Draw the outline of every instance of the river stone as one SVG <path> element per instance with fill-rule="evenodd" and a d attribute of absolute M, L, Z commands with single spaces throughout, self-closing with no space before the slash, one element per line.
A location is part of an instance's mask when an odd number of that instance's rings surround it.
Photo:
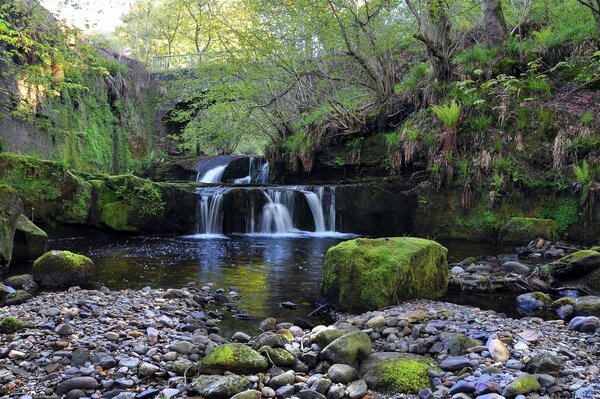
<path fill-rule="evenodd" d="M 499 243 L 509 245 L 520 245 L 525 244 L 535 239 L 540 238 L 552 241 L 556 241 L 559 237 L 557 223 L 551 219 L 545 219 L 518 217 L 514 217 L 509 219 L 505 225 L 499 230 Z"/>
<path fill-rule="evenodd" d="M 202 396 L 208 399 L 228 399 L 237 394 L 250 388 L 252 385 L 246 378 L 233 374 L 221 376 L 209 375 L 202 375 L 195 379 L 191 384 L 191 390 L 198 393 Z"/>
<path fill-rule="evenodd" d="M 367 321 L 366 326 L 370 328 L 377 329 L 381 328 L 385 326 L 385 320 L 384 316 L 380 315 L 379 315 L 372 318 Z"/>
<path fill-rule="evenodd" d="M 321 353 L 321 357 L 333 364 L 338 363 L 348 364 L 351 365 L 369 356 L 373 350 L 373 345 L 368 335 L 363 332 L 352 332 L 336 339 L 323 349 Z"/>
<path fill-rule="evenodd" d="M 427 374 L 428 370 L 433 369 L 432 362 L 426 357 L 410 354 L 394 352 L 378 352 L 370 355 L 367 359 L 362 362 L 359 372 L 359 378 L 365 381 L 370 388 L 381 392 L 388 393 L 400 392 L 417 394 L 423 389 L 430 386 L 430 382 Z"/>
<path fill-rule="evenodd" d="M 260 348 L 264 346 L 274 347 L 284 347 L 288 343 L 287 339 L 284 335 L 271 332 L 265 332 L 256 337 L 253 341 L 253 347 L 256 349 Z"/>
<path fill-rule="evenodd" d="M 147 377 L 151 376 L 156 373 L 159 369 L 159 367 L 153 364 L 146 362 L 144 362 L 140 364 L 139 369 L 139 374 L 142 376 Z"/>
<path fill-rule="evenodd" d="M 55 393 L 60 396 L 60 395 L 64 395 L 70 391 L 76 389 L 80 389 L 84 390 L 89 389 L 94 389 L 98 387 L 98 383 L 95 378 L 91 377 L 76 377 L 69 379 L 62 382 L 57 386 Z"/>
<path fill-rule="evenodd" d="M 327 370 L 327 375 L 330 380 L 335 383 L 341 383 L 346 384 L 354 380 L 357 374 L 355 368 L 345 364 L 334 364 Z"/>
<path fill-rule="evenodd" d="M 541 292 L 533 292 L 519 295 L 516 299 L 517 309 L 521 314 L 528 315 L 534 315 L 539 313 L 548 308 L 552 302 L 551 298 L 547 295 Z"/>
<path fill-rule="evenodd" d="M 441 369 L 448 371 L 454 371 L 459 370 L 465 367 L 470 367 L 470 360 L 463 356 L 449 356 L 442 361 L 439 365 Z"/>
<path fill-rule="evenodd" d="M 82 255 L 78 255 L 68 251 L 49 251 L 36 260 L 33 265 L 32 274 L 36 282 L 42 287 L 55 288 L 64 288 L 76 285 L 85 286 L 91 284 L 95 278 L 96 274 L 96 267 L 90 259 Z"/>
<path fill-rule="evenodd" d="M 544 270 L 554 277 L 560 280 L 566 279 L 570 279 L 584 276 L 593 271 L 600 269 L 600 253 L 595 251 L 587 250 L 581 250 L 565 256 L 544 266 Z"/>
<path fill-rule="evenodd" d="M 169 346 L 169 349 L 182 355 L 187 355 L 191 354 L 194 348 L 194 346 L 191 342 L 185 341 L 176 341 Z"/>
<path fill-rule="evenodd" d="M 448 334 L 448 338 L 446 342 L 444 347 L 448 352 L 449 355 L 454 356 L 458 356 L 463 355 L 467 353 L 468 349 L 477 347 L 482 345 L 482 342 L 478 340 L 469 337 L 464 334 Z"/>
<path fill-rule="evenodd" d="M 234 341 L 245 343 L 251 340 L 251 336 L 243 332 L 239 332 L 239 331 L 235 333 L 234 333 L 231 339 Z"/>
<path fill-rule="evenodd" d="M 542 352 L 533 356 L 527 364 L 526 369 L 527 372 L 533 374 L 542 374 L 557 375 L 560 371 L 562 367 L 560 360 L 555 356 L 547 352 Z"/>
<path fill-rule="evenodd" d="M 189 374 L 194 372 L 195 370 L 194 363 L 191 361 L 187 359 L 182 358 L 174 361 L 172 365 L 172 370 L 178 375 L 189 375 Z"/>
<path fill-rule="evenodd" d="M 255 390 L 248 390 L 238 393 L 231 397 L 231 399 L 260 399 L 261 397 L 261 393 Z"/>
<path fill-rule="evenodd" d="M 290 385 L 294 384 L 295 380 L 295 375 L 294 371 L 290 370 L 288 371 L 283 373 L 277 376 L 271 378 L 269 382 L 269 386 L 276 390 L 281 387 L 286 385 Z"/>
<path fill-rule="evenodd" d="M 447 257 L 447 249 L 433 241 L 411 237 L 397 237 L 372 239 L 361 238 L 343 242 L 329 249 L 325 257 L 321 289 L 322 295 L 339 308 L 346 311 L 363 311 L 379 309 L 405 300 L 422 298 L 439 299 L 446 293 L 448 276 Z"/>
<path fill-rule="evenodd" d="M 55 328 L 55 332 L 60 335 L 71 335 L 75 333 L 75 331 L 72 325 L 64 323 L 59 325 Z"/>
<path fill-rule="evenodd" d="M 361 398 L 366 395 L 368 391 L 368 387 L 365 381 L 361 379 L 353 382 L 348 385 L 346 389 L 348 397 L 351 399 L 356 399 Z"/>
<path fill-rule="evenodd" d="M 248 374 L 260 373 L 266 371 L 268 364 L 267 360 L 256 351 L 243 344 L 237 343 L 232 343 L 214 347 L 210 353 L 203 359 L 200 365 L 200 370 L 207 373 L 218 374 L 228 371 L 233 373 Z"/>
<path fill-rule="evenodd" d="M 586 296 L 580 297 L 575 300 L 575 315 L 580 316 L 600 316 L 600 297 L 590 295 Z"/>
<path fill-rule="evenodd" d="M 539 390 L 541 386 L 535 377 L 527 374 L 523 374 L 518 377 L 511 383 L 504 388 L 502 394 L 504 396 L 507 398 L 512 398 L 518 395 L 525 395 L 532 392 Z"/>
<path fill-rule="evenodd" d="M 265 346 L 260 348 L 258 352 L 265 357 L 274 365 L 280 367 L 289 367 L 295 365 L 296 359 L 291 353 L 286 350 L 282 348 L 273 348 Z"/>
<path fill-rule="evenodd" d="M 338 338 L 349 333 L 349 331 L 336 329 L 327 328 L 318 332 L 315 337 L 315 340 L 322 349 Z"/>
<path fill-rule="evenodd" d="M 23 206 L 16 191 L 10 187 L 0 184 L 0 274 L 2 274 L 3 269 L 9 264 L 12 258 L 13 246 L 14 238 L 18 219 L 23 211 Z"/>
<path fill-rule="evenodd" d="M 510 352 L 504 343 L 499 339 L 495 338 L 488 341 L 487 347 L 493 359 L 496 361 L 504 363 L 510 358 Z"/>
<path fill-rule="evenodd" d="M 17 290 L 9 293 L 4 299 L 3 303 L 5 306 L 16 305 L 24 303 L 28 301 L 33 298 L 31 294 L 23 290 Z"/>
<path fill-rule="evenodd" d="M 577 316 L 571 320 L 568 326 L 569 329 L 581 332 L 589 333 L 593 333 L 600 329 L 600 318 L 593 316 Z"/>
<path fill-rule="evenodd" d="M 277 322 L 275 318 L 268 318 L 264 320 L 259 324 L 259 329 L 264 332 L 270 331 L 276 329 Z"/>
<path fill-rule="evenodd" d="M 23 274 L 21 275 L 13 276 L 9 277 L 4 280 L 4 284 L 5 284 L 15 289 L 20 289 L 28 292 L 32 292 L 37 289 L 37 285 L 34 280 L 32 275 L 28 274 Z"/>
<path fill-rule="evenodd" d="M 504 272 L 509 273 L 514 273 L 519 274 L 528 275 L 530 271 L 530 268 L 526 265 L 516 261 L 508 261 L 503 263 L 502 267 L 503 267 Z"/>

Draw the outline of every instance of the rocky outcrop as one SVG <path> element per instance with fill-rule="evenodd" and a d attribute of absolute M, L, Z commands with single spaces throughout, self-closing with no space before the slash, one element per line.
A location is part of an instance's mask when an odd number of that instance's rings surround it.
<path fill-rule="evenodd" d="M 23 206 L 15 190 L 5 185 L 0 185 L 0 273 L 10 262 L 12 258 L 13 246 L 13 242 L 18 220 L 23 210 Z"/>
<path fill-rule="evenodd" d="M 75 254 L 68 251 L 49 251 L 39 258 L 34 262 L 32 272 L 34 279 L 41 287 L 54 288 L 62 288 L 74 286 L 88 286 L 92 284 L 97 273 L 96 268 L 92 260 L 82 255 Z"/>
<path fill-rule="evenodd" d="M 554 241 L 558 239 L 558 228 L 557 224 L 554 220 L 548 219 L 529 218 L 521 217 L 514 217 L 509 219 L 505 225 L 499 230 L 499 242 L 502 244 L 522 244 L 527 243 L 534 239 L 541 238 Z"/>
<path fill-rule="evenodd" d="M 439 299 L 446 293 L 448 277 L 447 260 L 447 250 L 436 242 L 419 238 L 405 237 L 396 238 L 358 239 L 343 242 L 329 249 L 325 258 L 321 294 L 335 306 L 348 311 L 372 310 L 385 307 L 405 300 L 418 298 Z"/>
<path fill-rule="evenodd" d="M 48 237 L 46 233 L 32 222 L 23 214 L 19 216 L 17 223 L 17 227 L 15 235 L 13 253 L 13 259 L 29 261 L 36 259 L 45 253 L 47 244 Z"/>

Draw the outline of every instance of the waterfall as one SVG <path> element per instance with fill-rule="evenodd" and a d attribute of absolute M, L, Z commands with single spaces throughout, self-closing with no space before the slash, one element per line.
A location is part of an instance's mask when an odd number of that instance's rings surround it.
<path fill-rule="evenodd" d="M 262 158 L 249 157 L 249 164 L 248 175 L 244 177 L 234 179 L 233 182 L 236 184 L 249 184 L 253 183 L 260 184 L 268 184 L 269 176 L 269 165 L 267 161 Z"/>
<path fill-rule="evenodd" d="M 330 188 L 331 192 L 330 197 L 329 214 L 328 215 L 329 227 L 328 231 L 335 232 L 336 230 L 336 203 L 335 190 L 335 186 L 334 186 Z"/>
<path fill-rule="evenodd" d="M 217 183 L 221 182 L 221 178 L 225 170 L 227 165 L 222 165 L 213 168 L 209 170 L 200 177 L 200 174 L 198 174 L 196 181 L 204 183 Z"/>
<path fill-rule="evenodd" d="M 196 234 L 203 235 L 218 235 L 222 233 L 223 215 L 222 209 L 223 197 L 223 191 L 211 192 L 203 192 L 200 188 L 199 193 L 200 198 L 198 202 L 197 211 Z"/>
<path fill-rule="evenodd" d="M 293 209 L 293 203 L 292 191 L 278 191 L 269 189 L 263 192 L 267 200 L 267 204 L 263 208 L 260 226 L 260 233 L 265 234 L 279 234 L 299 231 L 294 227 L 294 223 L 289 209 Z"/>
<path fill-rule="evenodd" d="M 312 213 L 315 226 L 315 232 L 325 232 L 326 230 L 323 210 L 322 201 L 322 195 L 323 187 L 319 187 L 321 194 L 319 196 L 313 192 L 309 191 L 302 191 L 306 199 Z"/>

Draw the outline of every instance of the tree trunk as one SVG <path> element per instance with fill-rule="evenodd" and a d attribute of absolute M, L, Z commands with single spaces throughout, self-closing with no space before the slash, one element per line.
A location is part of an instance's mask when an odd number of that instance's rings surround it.
<path fill-rule="evenodd" d="M 481 0 L 481 7 L 483 15 L 483 24 L 485 32 L 487 44 L 494 47 L 500 47 L 505 43 L 508 32 L 507 25 L 503 14 L 500 0 Z"/>

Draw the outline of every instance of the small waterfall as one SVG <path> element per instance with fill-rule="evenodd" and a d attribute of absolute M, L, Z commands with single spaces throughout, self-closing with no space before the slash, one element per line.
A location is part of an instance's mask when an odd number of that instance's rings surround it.
<path fill-rule="evenodd" d="M 222 209 L 223 197 L 223 191 L 212 192 L 202 191 L 200 188 L 199 193 L 200 198 L 198 202 L 197 211 L 196 234 L 203 235 L 217 235 L 222 233 L 223 215 Z"/>
<path fill-rule="evenodd" d="M 329 227 L 328 231 L 336 232 L 336 203 L 335 190 L 335 186 L 334 186 L 330 188 L 331 192 L 330 196 L 329 213 L 328 215 Z"/>
<path fill-rule="evenodd" d="M 196 181 L 204 183 L 217 183 L 221 182 L 221 178 L 225 170 L 227 165 L 222 165 L 213 168 L 209 170 L 200 177 L 200 174 L 198 174 Z"/>
<path fill-rule="evenodd" d="M 236 184 L 249 184 L 253 183 L 258 184 L 268 184 L 269 180 L 269 165 L 267 161 L 262 158 L 249 157 L 249 166 L 248 175 L 244 177 L 235 179 L 232 181 Z"/>
<path fill-rule="evenodd" d="M 312 213 L 315 226 L 315 232 L 325 232 L 326 230 L 323 209 L 322 203 L 322 199 L 323 187 L 319 187 L 320 195 L 315 194 L 314 192 L 308 191 L 302 191 L 306 199 Z"/>
<path fill-rule="evenodd" d="M 290 191 L 277 191 L 269 189 L 263 192 L 267 200 L 267 204 L 263 208 L 260 227 L 260 233 L 265 234 L 279 234 L 299 231 L 294 227 L 294 223 L 289 209 L 293 209 L 293 198 Z"/>

